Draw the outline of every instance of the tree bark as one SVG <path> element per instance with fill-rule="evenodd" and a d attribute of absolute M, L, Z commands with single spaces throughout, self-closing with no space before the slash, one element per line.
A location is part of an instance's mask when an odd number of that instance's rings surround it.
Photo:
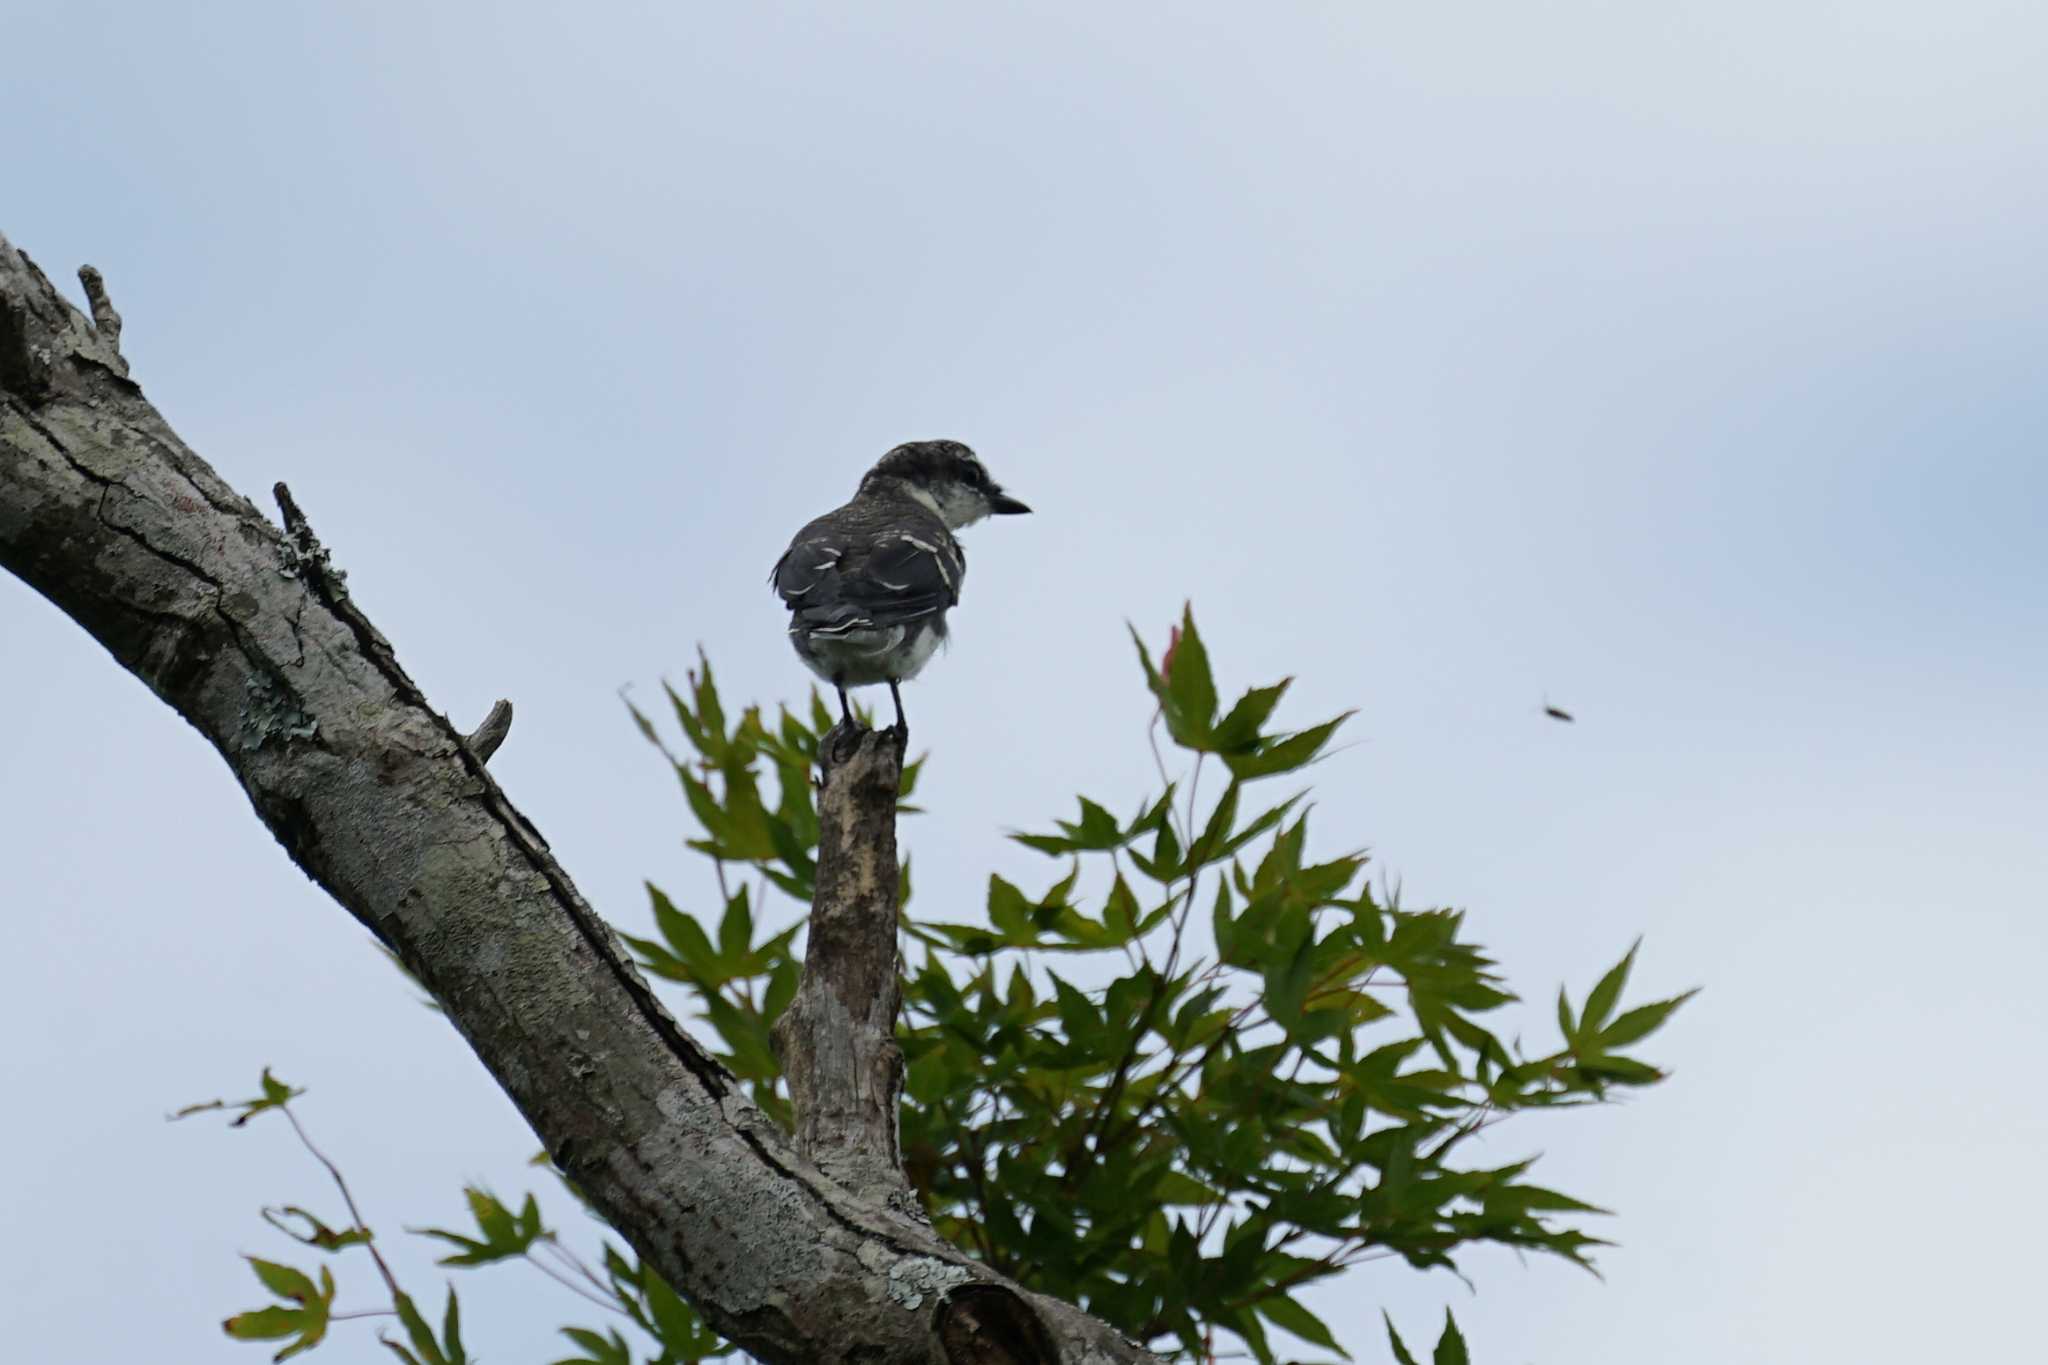
<path fill-rule="evenodd" d="M 820 840 L 813 905 L 807 928 L 806 966 L 798 991 L 773 1029 L 795 1111 L 797 1150 L 830 1177 L 867 1200 L 914 1213 L 918 1207 L 901 1165 L 898 1119 L 904 1064 L 893 1030 L 901 998 L 898 957 L 899 868 L 894 823 L 905 749 L 903 732 L 862 730 L 849 738 L 843 726 L 827 736 L 821 748 L 827 764 L 819 805 Z M 841 754 L 847 738 L 854 740 L 850 754 Z"/>
<path fill-rule="evenodd" d="M 808 970 L 782 1041 L 801 1117 L 794 1144 L 681 1029 L 484 765 L 503 728 L 493 723 L 468 739 L 426 703 L 281 485 L 282 532 L 184 445 L 129 378 L 118 347 L 119 320 L 95 271 L 87 285 L 96 323 L 68 303 L 26 257 L 0 236 L 0 562 L 73 618 L 216 747 L 285 851 L 424 982 L 561 1166 L 608 1221 L 722 1333 L 768 1362 L 1139 1361 L 1155 1358 L 1079 1309 L 1010 1284 L 938 1237 L 908 1203 L 896 1154 L 894 801 L 901 750 L 870 736 L 820 797 L 826 829 Z"/>

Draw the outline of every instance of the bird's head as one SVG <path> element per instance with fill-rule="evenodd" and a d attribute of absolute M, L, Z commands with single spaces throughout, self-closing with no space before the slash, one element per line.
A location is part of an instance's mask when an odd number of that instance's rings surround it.
<path fill-rule="evenodd" d="M 900 493 L 928 507 L 955 531 L 993 514 L 1017 514 L 1030 512 L 1029 506 L 1003 492 L 968 445 L 950 440 L 908 442 L 892 449 L 863 477 L 861 494 Z"/>

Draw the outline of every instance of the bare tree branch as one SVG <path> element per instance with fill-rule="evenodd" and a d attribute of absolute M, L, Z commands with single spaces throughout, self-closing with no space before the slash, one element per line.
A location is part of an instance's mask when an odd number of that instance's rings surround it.
<path fill-rule="evenodd" d="M 796 1113 L 798 1150 L 831 1177 L 871 1201 L 914 1212 L 917 1206 L 901 1167 L 897 1116 L 903 1084 L 903 1059 L 893 1033 L 901 996 L 898 969 L 899 877 L 895 825 L 905 739 L 899 732 L 861 730 L 851 751 L 832 762 L 819 795 L 820 846 L 803 979 L 793 1000 L 776 1024 L 774 1035 Z M 825 743 L 846 737 L 836 728 Z"/>
<path fill-rule="evenodd" d="M 878 986 L 874 959 L 861 958 L 862 981 L 805 982 L 811 1028 L 791 1030 L 792 1070 L 812 1070 L 806 1138 L 794 1144 L 680 1028 L 484 765 L 484 755 L 429 704 L 357 604 L 287 492 L 283 534 L 184 445 L 128 377 L 109 327 L 91 325 L 26 258 L 0 236 L 0 562 L 74 619 L 216 747 L 284 849 L 427 986 L 563 1168 L 606 1219 L 720 1331 L 768 1362 L 1141 1361 L 1152 1357 L 1074 1307 L 1011 1287 L 883 1197 L 877 1172 L 895 1162 L 892 1109 L 887 1148 L 855 1161 L 855 1142 L 880 1142 L 885 1094 L 893 1106 L 893 977 Z M 823 803 L 847 802 L 849 838 L 832 857 L 869 859 L 867 866 L 820 868 L 820 886 L 847 886 L 871 904 L 878 870 L 888 871 L 892 938 L 894 851 L 858 842 L 878 802 L 896 800 L 885 753 L 865 779 L 856 760 Z M 824 1065 L 877 1067 L 852 1078 L 818 1075 L 817 1038 L 839 1023 L 868 1036 Z M 807 1148 L 854 1183 L 841 1184 L 803 1155 Z M 822 1117 L 845 1096 L 850 1119 Z"/>

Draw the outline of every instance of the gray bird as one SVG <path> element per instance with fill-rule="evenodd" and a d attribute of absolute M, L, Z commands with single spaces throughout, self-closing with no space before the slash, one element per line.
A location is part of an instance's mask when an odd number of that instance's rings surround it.
<path fill-rule="evenodd" d="M 846 688 L 887 683 L 895 705 L 897 729 L 905 728 L 898 683 L 916 676 L 947 636 L 946 615 L 959 601 L 966 559 L 954 532 L 992 514 L 1021 514 L 1032 510 L 996 485 L 973 450 L 955 440 L 907 442 L 889 451 L 863 478 L 854 499 L 803 526 L 773 569 L 769 581 L 791 612 L 789 636 L 800 659 L 838 691 L 843 723 L 851 724 Z"/>

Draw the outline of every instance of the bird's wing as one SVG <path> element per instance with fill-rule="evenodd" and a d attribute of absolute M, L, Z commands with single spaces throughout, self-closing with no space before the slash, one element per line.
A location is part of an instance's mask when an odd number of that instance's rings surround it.
<path fill-rule="evenodd" d="M 965 561 L 951 536 L 890 530 L 866 545 L 828 534 L 800 536 L 776 565 L 770 581 L 801 627 L 827 633 L 905 625 L 937 614 L 958 603 Z"/>

